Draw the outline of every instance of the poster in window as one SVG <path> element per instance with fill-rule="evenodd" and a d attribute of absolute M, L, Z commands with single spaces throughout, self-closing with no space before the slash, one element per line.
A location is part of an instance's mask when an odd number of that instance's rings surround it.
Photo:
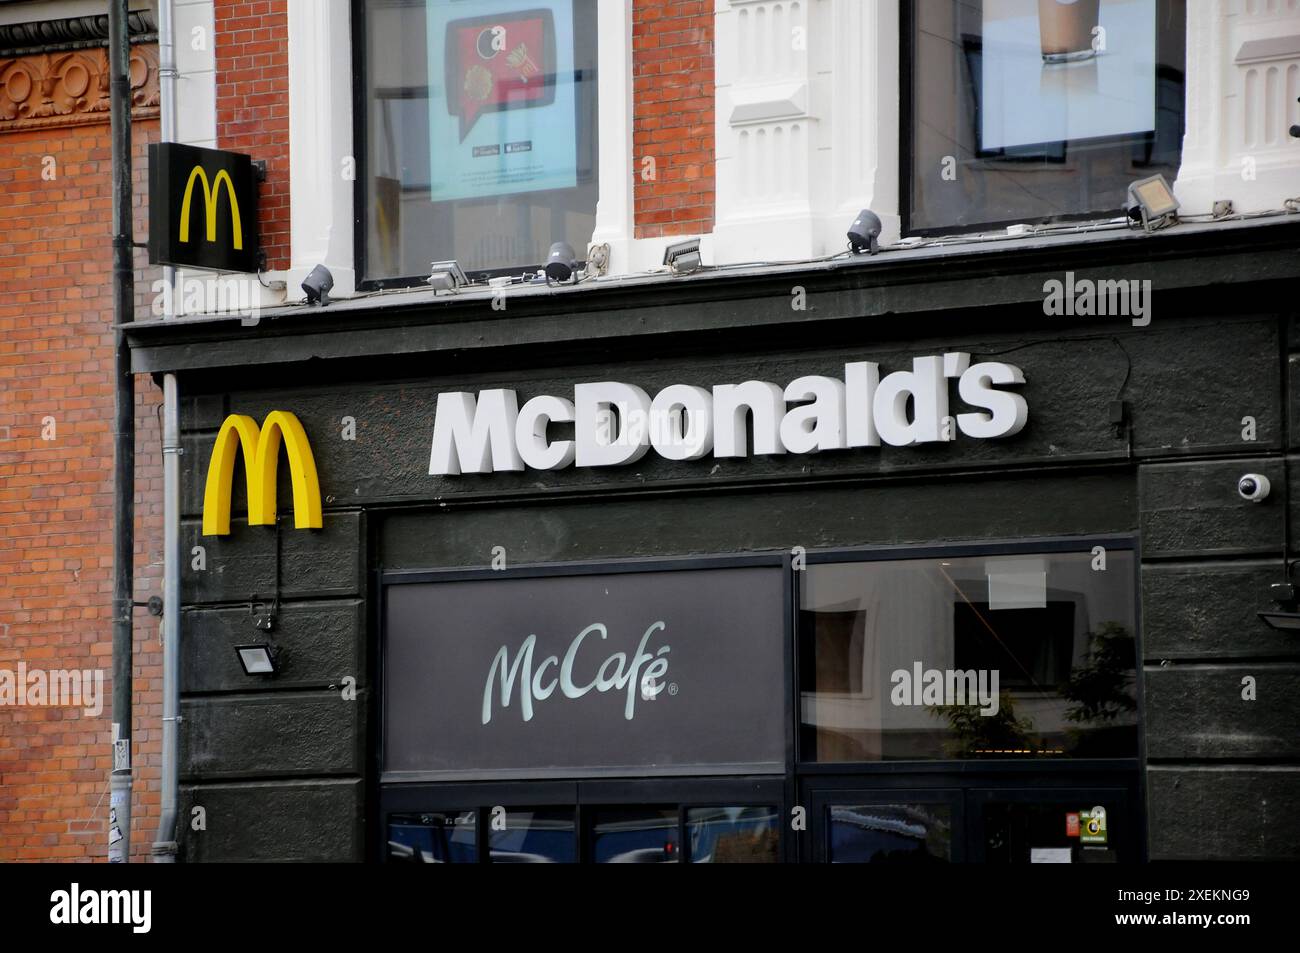
<path fill-rule="evenodd" d="M 578 178 L 573 0 L 475 0 L 427 0 L 431 180 L 430 195 L 434 203 L 576 187 Z"/>
<path fill-rule="evenodd" d="M 1156 44 L 1156 0 L 984 0 L 980 68 L 980 150 L 985 151 L 1150 132 L 1155 129 Z"/>

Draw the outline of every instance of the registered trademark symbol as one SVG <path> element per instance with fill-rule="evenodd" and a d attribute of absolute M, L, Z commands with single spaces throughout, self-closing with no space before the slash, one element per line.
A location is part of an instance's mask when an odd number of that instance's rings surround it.
<path fill-rule="evenodd" d="M 676 682 L 668 684 L 668 693 L 674 697 L 678 692 L 678 686 Z"/>

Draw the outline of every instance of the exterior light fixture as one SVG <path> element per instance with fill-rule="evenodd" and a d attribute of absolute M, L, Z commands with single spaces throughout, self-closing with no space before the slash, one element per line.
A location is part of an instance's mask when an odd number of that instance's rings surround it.
<path fill-rule="evenodd" d="M 258 643 L 234 646 L 244 673 L 249 676 L 272 675 L 277 674 L 276 658 L 277 650 L 269 643 Z"/>
<path fill-rule="evenodd" d="M 1289 631 L 1300 630 L 1300 612 L 1296 612 L 1296 590 L 1294 585 L 1288 582 L 1271 584 L 1270 588 L 1272 598 L 1278 607 L 1275 611 L 1258 612 L 1258 617 L 1273 629 L 1281 631 Z"/>
<path fill-rule="evenodd" d="M 881 219 L 869 209 L 862 209 L 852 224 L 848 232 L 849 247 L 854 254 L 861 254 L 865 252 L 874 256 L 878 251 L 878 239 L 882 229 Z"/>
<path fill-rule="evenodd" d="M 1271 612 L 1259 612 L 1258 617 L 1273 629 L 1281 631 L 1300 631 L 1300 612 L 1273 611 Z"/>
<path fill-rule="evenodd" d="M 576 253 L 570 244 L 566 242 L 557 242 L 551 245 L 547 261 L 544 269 L 547 280 L 557 282 L 565 282 L 571 280 L 577 269 Z"/>
<path fill-rule="evenodd" d="M 674 274 L 685 274 L 693 272 L 701 267 L 700 240 L 696 238 L 672 244 L 665 249 L 663 264 L 670 267 Z"/>
<path fill-rule="evenodd" d="M 469 283 L 466 275 L 456 260 L 431 263 L 431 276 L 425 280 L 436 292 L 441 291 L 453 292 Z"/>
<path fill-rule="evenodd" d="M 334 282 L 333 276 L 324 265 L 317 264 L 304 280 L 301 286 L 306 296 L 307 304 L 314 304 L 318 303 L 323 307 L 330 303 L 328 292 L 332 289 Z"/>
<path fill-rule="evenodd" d="M 1162 175 L 1158 174 L 1153 176 L 1135 181 L 1129 185 L 1127 213 L 1129 218 L 1135 222 L 1141 222 L 1145 230 L 1150 231 L 1173 221 L 1175 212 L 1179 208 L 1179 204 L 1167 182 Z"/>

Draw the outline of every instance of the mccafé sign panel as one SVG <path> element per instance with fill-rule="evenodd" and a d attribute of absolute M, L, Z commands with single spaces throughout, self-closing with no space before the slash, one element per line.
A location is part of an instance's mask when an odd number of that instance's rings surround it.
<path fill-rule="evenodd" d="M 683 384 L 666 386 L 653 398 L 639 386 L 613 381 L 577 384 L 572 397 L 538 395 L 520 406 L 514 389 L 443 393 L 438 396 L 429 468 L 430 476 L 624 465 L 637 461 L 651 449 L 667 459 L 733 458 L 756 454 L 796 454 L 971 439 L 1011 437 L 1024 427 L 1029 416 L 1026 401 L 1014 388 L 1025 381 L 1020 367 L 1000 362 L 973 363 L 967 352 L 913 358 L 911 369 L 882 374 L 880 364 L 867 361 L 845 363 L 842 378 L 816 375 L 800 377 L 785 386 L 754 380 L 705 388 Z M 573 439 L 552 438 L 550 424 L 573 424 Z M 953 406 L 954 393 L 965 409 Z"/>
<path fill-rule="evenodd" d="M 388 584 L 384 589 L 384 768 L 386 776 L 490 777 L 499 772 L 521 777 L 604 769 L 641 774 L 663 773 L 694 765 L 735 771 L 780 771 L 784 757 L 784 585 L 780 566 L 739 566 L 535 577 L 495 576 L 482 579 Z"/>
<path fill-rule="evenodd" d="M 257 177 L 250 155 L 169 143 L 157 143 L 149 145 L 149 262 L 233 272 L 257 272 L 259 268 L 259 234 Z"/>

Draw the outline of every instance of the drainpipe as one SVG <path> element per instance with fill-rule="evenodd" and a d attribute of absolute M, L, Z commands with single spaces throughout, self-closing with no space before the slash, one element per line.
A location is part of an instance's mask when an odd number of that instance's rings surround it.
<path fill-rule="evenodd" d="M 178 852 L 177 835 L 180 622 L 180 468 L 179 397 L 176 375 L 168 372 L 163 379 L 163 414 L 162 437 L 164 507 L 163 650 L 162 730 L 160 816 L 152 852 L 155 863 L 174 863 Z M 175 141 L 176 101 L 176 66 L 173 39 L 173 0 L 158 0 L 158 24 L 161 142 Z M 164 320 L 175 319 L 176 268 L 164 266 Z"/>
<path fill-rule="evenodd" d="M 128 0 L 112 0 L 109 6 L 110 104 L 112 152 L 113 285 L 115 362 L 114 467 L 114 564 L 112 604 L 113 662 L 112 735 L 113 748 L 107 860 L 111 863 L 129 863 L 131 838 L 132 752 L 134 499 L 134 380 L 130 366 L 130 353 L 123 326 L 134 318 L 134 297 L 131 153 L 131 96 L 129 74 Z"/>

